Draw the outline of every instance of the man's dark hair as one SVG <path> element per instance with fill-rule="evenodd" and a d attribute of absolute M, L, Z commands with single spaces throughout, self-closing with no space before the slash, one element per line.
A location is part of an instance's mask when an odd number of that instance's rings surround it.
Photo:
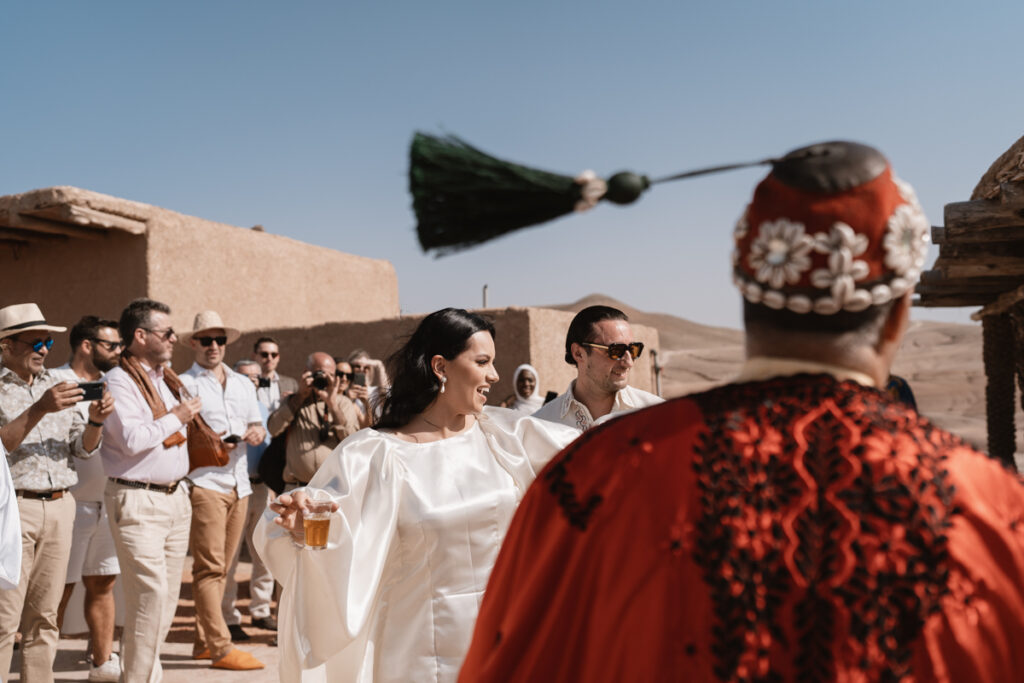
<path fill-rule="evenodd" d="M 71 328 L 69 338 L 72 350 L 77 349 L 83 341 L 95 339 L 98 333 L 101 328 L 109 328 L 118 329 L 118 323 L 113 321 L 97 318 L 99 317 L 88 315 L 83 317 Z"/>
<path fill-rule="evenodd" d="M 829 335 L 837 335 L 857 332 L 876 335 L 893 305 L 892 301 L 857 312 L 841 311 L 831 315 L 822 315 L 813 313 L 799 314 L 786 309 L 776 310 L 761 304 L 754 304 L 744 299 L 743 305 L 744 324 L 748 333 L 760 330 L 771 330 L 781 332 Z"/>
<path fill-rule="evenodd" d="M 169 306 L 161 302 L 145 298 L 138 298 L 129 303 L 122 313 L 119 322 L 119 329 L 122 341 L 128 346 L 132 345 L 135 329 L 147 329 L 151 323 L 151 315 L 154 311 L 170 315 L 171 310 Z"/>
<path fill-rule="evenodd" d="M 256 340 L 253 346 L 253 352 L 256 353 L 259 347 L 262 343 L 272 343 L 280 348 L 280 344 L 275 338 L 268 336 L 263 336 Z"/>
<path fill-rule="evenodd" d="M 597 305 L 585 308 L 578 312 L 571 322 L 567 332 L 565 344 L 565 361 L 574 367 L 576 363 L 571 354 L 571 347 L 573 343 L 580 344 L 593 341 L 594 335 L 594 325 L 605 320 L 617 320 L 628 321 L 628 317 L 623 311 L 609 306 Z"/>

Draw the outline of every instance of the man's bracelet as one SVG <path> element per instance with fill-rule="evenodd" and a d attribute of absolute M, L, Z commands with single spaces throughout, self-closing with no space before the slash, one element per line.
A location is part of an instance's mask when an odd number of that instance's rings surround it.
<path fill-rule="evenodd" d="M 88 425 L 96 427 L 101 428 L 103 427 L 103 423 L 96 422 L 91 419 L 90 419 L 88 420 L 87 421 Z"/>

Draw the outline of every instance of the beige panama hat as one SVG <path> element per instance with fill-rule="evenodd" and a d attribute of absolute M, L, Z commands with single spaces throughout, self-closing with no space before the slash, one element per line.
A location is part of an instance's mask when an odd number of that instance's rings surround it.
<path fill-rule="evenodd" d="M 234 328 L 227 327 L 223 322 L 221 317 L 216 311 L 204 311 L 197 314 L 194 320 L 193 329 L 191 332 L 180 335 L 180 341 L 184 344 L 188 344 L 192 337 L 201 335 L 204 332 L 215 329 L 223 329 L 227 338 L 227 343 L 230 344 L 239 339 L 241 335 L 240 331 Z"/>
<path fill-rule="evenodd" d="M 8 306 L 0 309 L 0 340 L 26 331 L 39 330 L 58 332 L 65 332 L 68 328 L 48 324 L 45 319 L 38 305 L 34 303 L 27 303 Z"/>

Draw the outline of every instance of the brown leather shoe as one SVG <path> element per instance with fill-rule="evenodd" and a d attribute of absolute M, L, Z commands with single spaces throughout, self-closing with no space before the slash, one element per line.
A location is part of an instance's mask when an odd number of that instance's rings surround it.
<path fill-rule="evenodd" d="M 211 654 L 208 648 L 198 653 L 193 654 L 192 658 L 195 660 L 213 659 L 212 658 Z"/>
<path fill-rule="evenodd" d="M 232 649 L 224 656 L 212 663 L 212 667 L 221 669 L 232 670 L 253 670 L 265 668 L 264 664 L 249 653 L 239 649 Z"/>

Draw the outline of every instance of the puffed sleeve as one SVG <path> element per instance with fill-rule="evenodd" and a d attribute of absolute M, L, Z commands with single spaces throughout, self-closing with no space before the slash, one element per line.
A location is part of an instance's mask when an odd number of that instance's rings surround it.
<path fill-rule="evenodd" d="M 364 430 L 343 441 L 313 477 L 309 487 L 328 491 L 340 506 L 332 518 L 326 550 L 299 549 L 289 534 L 273 522 L 276 514 L 268 509 L 253 534 L 260 556 L 283 587 L 279 624 L 282 681 L 300 681 L 302 669 L 312 669 L 331 659 L 331 676 L 356 681 L 368 637 L 380 609 L 380 590 L 395 536 L 404 470 L 392 452 L 393 443 L 374 430 Z"/>
<path fill-rule="evenodd" d="M 0 442 L 0 590 L 7 590 L 17 588 L 20 578 L 20 571 L 22 556 L 22 546 L 19 511 L 15 491 L 8 467 L 5 448 Z"/>
<path fill-rule="evenodd" d="M 512 410 L 498 407 L 486 407 L 480 419 L 480 424 L 493 454 L 524 491 L 549 461 L 559 452 L 575 440 L 581 432 L 565 425 L 525 416 Z"/>

